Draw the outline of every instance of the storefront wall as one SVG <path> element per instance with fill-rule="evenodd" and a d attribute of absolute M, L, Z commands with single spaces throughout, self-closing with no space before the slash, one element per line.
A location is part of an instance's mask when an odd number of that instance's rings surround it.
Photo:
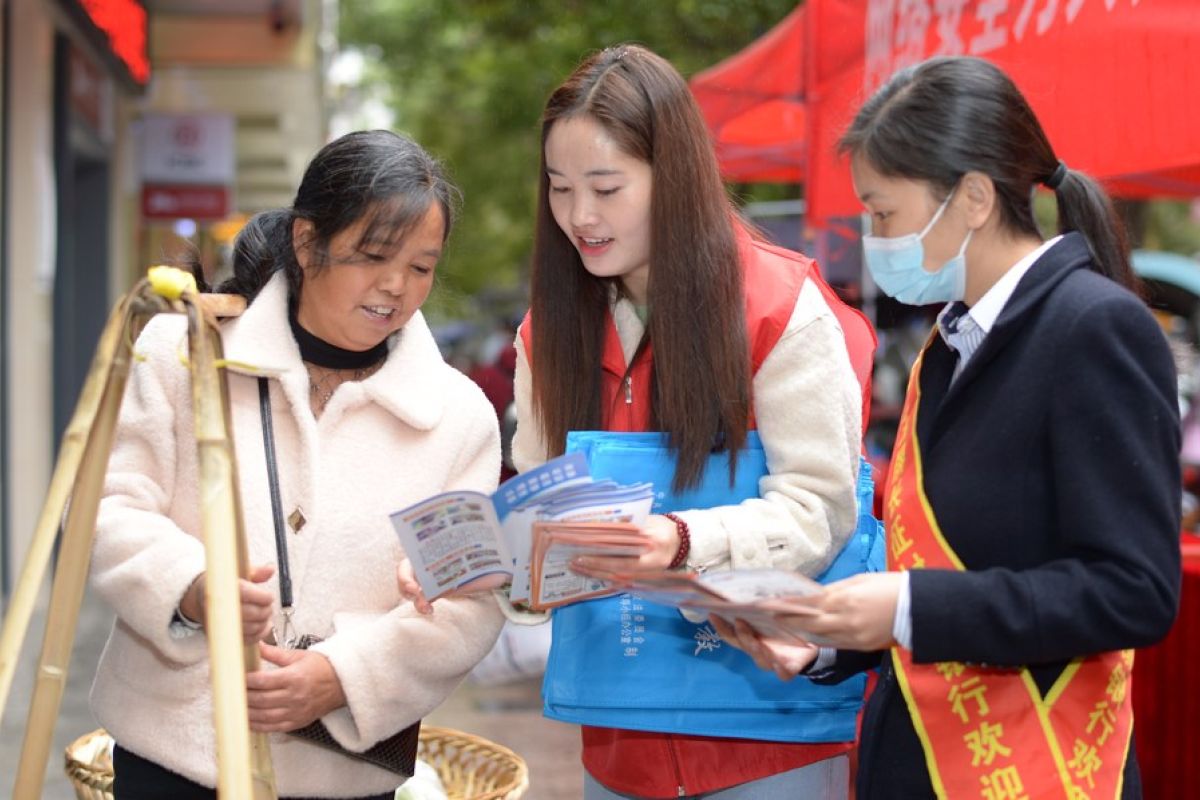
<path fill-rule="evenodd" d="M 69 416 L 95 343 L 95 336 L 125 277 L 109 265 L 128 262 L 134 248 L 128 132 L 130 98 L 57 3 L 46 0 L 10 0 L 7 18 L 10 26 L 6 64 L 7 115 L 3 121 L 7 149 L 4 268 L 7 288 L 0 320 L 5 329 L 6 393 L 3 458 L 4 493 L 0 493 L 0 594 L 8 594 L 23 564 L 52 471 L 62 420 Z M 88 68 L 84 76 L 99 83 L 87 94 L 97 106 L 91 119 L 64 93 L 70 88 L 69 58 L 82 59 Z M 96 313 L 80 313 L 84 302 Z"/>
<path fill-rule="evenodd" d="M 5 77 L 9 94 L 8 141 L 8 250 L 5 267 L 8 277 L 8 305 L 5 316 L 8 350 L 8 449 L 5 470 L 10 507 L 4 510 L 8 526 L 7 571 L 8 586 L 22 563 L 30 535 L 35 526 L 51 468 L 52 382 L 51 362 L 53 342 L 52 287 L 55 229 L 53 139 L 54 22 L 41 3 L 13 2 L 11 13 L 9 73 Z"/>
<path fill-rule="evenodd" d="M 139 127 L 143 114 L 231 114 L 236 126 L 236 177 L 232 186 L 234 220 L 201 221 L 194 242 L 210 271 L 220 266 L 233 224 L 262 209 L 288 204 L 307 160 L 325 140 L 324 60 L 329 55 L 318 42 L 331 40 L 329 0 L 255 0 L 217 4 L 202 0 L 139 0 L 148 13 L 150 51 L 156 56 L 148 85 L 139 90 L 88 22 L 77 0 L 0 0 L 9 28 L 0 71 L 7 92 L 0 132 L 8 157 L 0 163 L 7 201 L 0 209 L 0 270 L 3 274 L 0 319 L 0 535 L 0 600 L 10 593 L 22 567 L 51 476 L 62 426 L 73 410 L 99 328 L 113 303 L 150 266 L 177 252 L 174 221 L 143 219 Z M 90 87 L 82 98 L 63 95 L 72 62 L 78 79 Z"/>

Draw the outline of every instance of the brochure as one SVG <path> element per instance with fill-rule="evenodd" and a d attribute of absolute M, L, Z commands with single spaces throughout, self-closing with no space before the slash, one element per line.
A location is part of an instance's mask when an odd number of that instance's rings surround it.
<path fill-rule="evenodd" d="M 569 603 L 613 593 L 612 585 L 605 580 L 582 574 L 571 568 L 573 560 L 582 556 L 638 556 L 646 550 L 646 539 L 638 525 L 618 522 L 535 522 L 533 526 L 533 547 L 529 605 L 536 610 L 545 610 Z"/>
<path fill-rule="evenodd" d="M 653 503 L 653 487 L 649 484 L 623 486 L 609 480 L 595 481 L 589 476 L 585 455 L 572 452 L 504 482 L 493 495 L 469 491 L 446 492 L 389 515 L 424 593 L 431 600 L 475 582 L 510 583 L 509 595 L 512 602 L 526 602 L 537 611 L 611 591 L 604 580 L 582 575 L 569 569 L 570 560 L 579 555 L 638 555 L 644 545 L 640 529 Z"/>
<path fill-rule="evenodd" d="M 811 604 L 823 591 L 821 584 L 797 572 L 774 569 L 747 569 L 708 572 L 703 574 L 673 571 L 632 573 L 587 571 L 592 578 L 604 581 L 621 591 L 631 592 L 646 600 L 728 620 L 742 619 L 764 635 L 794 641 L 806 641 L 797 619 L 815 612 Z"/>

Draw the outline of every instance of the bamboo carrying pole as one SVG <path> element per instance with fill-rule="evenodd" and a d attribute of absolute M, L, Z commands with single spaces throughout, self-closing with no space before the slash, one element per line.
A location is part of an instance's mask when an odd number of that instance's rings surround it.
<path fill-rule="evenodd" d="M 58 563 L 53 580 L 45 634 L 14 788 L 16 800 L 36 800 L 40 798 L 54 727 L 59 711 L 80 608 L 86 583 L 97 512 L 118 412 L 129 370 L 129 359 L 132 351 L 129 330 L 137 315 L 136 295 L 123 300 L 121 311 L 122 324 L 92 425 L 84 445 L 62 535 Z"/>
<path fill-rule="evenodd" d="M 108 376 L 118 340 L 125 330 L 124 304 L 118 304 L 113 310 L 103 330 L 73 415 L 64 434 L 49 488 L 0 633 L 0 719 L 6 706 L 18 659 L 56 539 L 64 510 L 78 471 L 88 434 L 92 427 Z"/>
<path fill-rule="evenodd" d="M 195 427 L 201 478 L 201 510 L 206 552 L 206 612 L 217 746 L 218 792 L 221 797 L 272 800 L 276 797 L 273 769 L 266 734 L 249 732 L 245 674 L 260 667 L 260 654 L 256 644 L 243 644 L 238 578 L 248 574 L 248 558 L 238 488 L 235 453 L 228 429 L 229 415 L 227 381 L 216 365 L 222 354 L 221 340 L 215 322 L 185 294 L 189 323 L 189 340 Z"/>
<path fill-rule="evenodd" d="M 63 447 L 38 528 L 35 545 L 47 552 L 28 559 L 18 589 L 22 606 L 6 620 L 0 643 L 0 680 L 10 681 L 36 593 L 52 548 L 57 520 L 66 502 L 66 486 L 73 488 L 52 588 L 46 630 L 14 790 L 15 800 L 39 800 L 86 582 L 100 496 L 129 369 L 133 337 L 148 318 L 164 310 L 185 311 L 189 319 L 189 343 L 201 483 L 202 524 L 208 561 L 207 612 L 218 755 L 219 793 L 222 797 L 275 800 L 274 775 L 265 734 L 249 734 L 244 671 L 259 667 L 258 648 L 242 644 L 238 579 L 248 568 L 233 447 L 229 435 L 229 410 L 226 380 L 218 362 L 222 349 L 214 315 L 234 316 L 245 307 L 240 298 L 196 294 L 194 282 L 185 273 L 157 268 L 119 303 L 106 326 L 78 406 Z M 0 713 L 9 686 L 0 684 Z"/>

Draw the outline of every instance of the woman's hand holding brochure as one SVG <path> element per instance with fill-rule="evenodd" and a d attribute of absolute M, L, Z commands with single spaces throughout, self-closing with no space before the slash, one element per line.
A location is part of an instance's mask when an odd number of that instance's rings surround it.
<path fill-rule="evenodd" d="M 763 569 L 722 571 L 702 574 L 673 571 L 599 570 L 583 564 L 579 570 L 653 602 L 720 617 L 731 625 L 738 619 L 760 634 L 796 644 L 808 642 L 805 621 L 823 596 L 825 587 L 799 573 L 783 570 Z"/>
<path fill-rule="evenodd" d="M 863 651 L 886 649 L 894 644 L 893 627 L 903 574 L 897 571 L 859 574 L 825 585 L 821 594 L 802 603 L 793 598 L 789 600 L 787 612 L 781 620 L 790 627 L 802 631 L 808 641 L 826 646 Z"/>
<path fill-rule="evenodd" d="M 819 653 L 819 647 L 813 644 L 763 636 L 744 620 L 729 621 L 713 613 L 709 619 L 715 630 L 726 642 L 748 654 L 759 668 L 773 673 L 783 681 L 790 680 L 814 662 Z"/>
<path fill-rule="evenodd" d="M 776 628 L 810 644 L 864 651 L 883 649 L 894 645 L 893 626 L 903 573 L 890 571 L 860 574 L 826 585 L 817 593 L 801 597 L 780 597 L 770 603 Z M 729 641 L 750 653 L 753 642 L 744 638 L 736 625 L 725 625 L 726 631 L 733 626 L 737 641 Z M 751 620 L 746 620 L 761 634 L 774 635 Z M 773 652 L 777 667 L 784 655 L 780 652 Z M 769 651 L 775 650 L 769 642 L 759 642 Z M 721 613 L 727 622 L 735 618 Z"/>
<path fill-rule="evenodd" d="M 677 523 L 662 515 L 655 514 L 647 517 L 640 529 L 646 543 L 645 549 L 634 560 L 621 556 L 592 556 L 580 557 L 573 566 L 584 572 L 590 571 L 598 573 L 609 572 L 659 572 L 665 570 L 672 560 L 680 545 Z"/>
<path fill-rule="evenodd" d="M 627 523 L 599 522 L 553 522 L 541 521 L 533 523 L 533 542 L 529 602 L 531 609 L 542 611 L 570 603 L 616 593 L 617 589 L 608 582 L 576 566 L 581 562 L 591 560 L 622 565 L 632 569 L 652 546 L 638 525 Z"/>
<path fill-rule="evenodd" d="M 397 579 L 401 598 L 412 603 L 420 614 L 433 614 L 433 606 L 426 597 L 416 577 L 414 566 L 408 558 L 403 558 L 397 568 Z M 505 576 L 500 574 L 492 574 L 480 577 L 446 593 L 441 597 L 452 597 L 489 592 L 502 587 L 507 581 Z"/>
<path fill-rule="evenodd" d="M 885 649 L 893 644 L 892 625 L 902 574 L 896 571 L 856 575 L 827 585 L 818 593 L 802 597 L 782 597 L 772 601 L 777 628 L 794 636 L 794 640 L 765 633 L 763 628 L 740 618 L 717 613 L 710 614 L 710 620 L 723 639 L 750 655 L 759 667 L 774 672 L 781 680 L 788 680 L 806 669 L 819 655 L 819 645 L 859 650 Z"/>

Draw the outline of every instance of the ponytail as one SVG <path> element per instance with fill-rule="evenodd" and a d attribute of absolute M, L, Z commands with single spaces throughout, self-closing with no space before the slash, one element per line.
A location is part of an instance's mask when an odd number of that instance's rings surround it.
<path fill-rule="evenodd" d="M 251 302 L 276 272 L 282 268 L 287 276 L 290 297 L 299 297 L 301 272 L 292 243 L 292 225 L 295 214 L 289 209 L 276 209 L 257 214 L 249 220 L 234 242 L 232 260 L 233 275 L 216 288 L 216 292 L 237 294 Z"/>
<path fill-rule="evenodd" d="M 1060 234 L 1075 231 L 1083 235 L 1091 251 L 1094 270 L 1136 293 L 1139 289 L 1139 282 L 1131 266 L 1129 241 L 1125 227 L 1106 192 L 1091 178 L 1084 173 L 1068 169 L 1060 161 L 1055 174 L 1045 182 L 1052 184 L 1057 199 Z"/>
<path fill-rule="evenodd" d="M 1060 232 L 1078 231 L 1088 241 L 1095 271 L 1136 292 L 1139 285 L 1130 263 L 1126 230 L 1105 191 L 1086 175 L 1069 169 L 1058 158 L 1034 112 L 1012 80 L 994 64 L 976 57 L 942 56 L 899 71 L 861 107 L 839 144 L 839 152 L 862 156 L 883 175 L 926 181 L 936 190 L 949 191 L 965 173 L 976 171 L 988 175 L 995 186 L 1001 226 L 1020 235 L 1041 238 L 1032 205 L 1034 184 L 1041 183 L 1055 192 L 1058 202 Z"/>

